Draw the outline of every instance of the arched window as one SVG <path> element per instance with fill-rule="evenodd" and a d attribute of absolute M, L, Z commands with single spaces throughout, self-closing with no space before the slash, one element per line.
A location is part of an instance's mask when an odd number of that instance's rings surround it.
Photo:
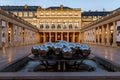
<path fill-rule="evenodd" d="M 78 27 L 79 26 L 75 25 L 75 29 L 78 29 Z"/>
<path fill-rule="evenodd" d="M 44 28 L 43 24 L 41 24 L 40 27 L 42 30 Z"/>
<path fill-rule="evenodd" d="M 63 29 L 66 29 L 66 25 L 65 26 L 64 24 Z"/>
<path fill-rule="evenodd" d="M 72 29 L 72 24 L 70 24 L 69 27 L 69 29 Z"/>
<path fill-rule="evenodd" d="M 47 30 L 49 27 L 49 25 L 46 25 Z"/>
<path fill-rule="evenodd" d="M 58 23 L 57 29 L 61 29 L 60 23 L 59 25 Z"/>
<path fill-rule="evenodd" d="M 52 27 L 50 28 L 54 29 L 55 28 L 55 24 L 52 24 Z"/>

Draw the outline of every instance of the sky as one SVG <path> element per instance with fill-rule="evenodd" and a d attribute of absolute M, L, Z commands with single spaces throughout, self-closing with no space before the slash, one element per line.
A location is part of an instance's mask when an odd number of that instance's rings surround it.
<path fill-rule="evenodd" d="M 99 11 L 103 10 L 103 8 L 107 11 L 116 10 L 114 9 L 120 8 L 120 0 L 0 0 L 0 5 L 18 5 L 18 6 L 26 4 L 33 6 L 40 6 L 44 8 L 46 8 L 52 6 L 60 6 L 62 4 L 65 6 L 73 8 L 80 8 L 83 10 L 81 11 L 86 11 L 90 10 L 94 11 L 98 10 Z"/>

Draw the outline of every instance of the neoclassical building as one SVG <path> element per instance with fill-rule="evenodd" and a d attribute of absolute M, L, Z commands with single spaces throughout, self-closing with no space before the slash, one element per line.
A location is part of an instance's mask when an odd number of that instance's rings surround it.
<path fill-rule="evenodd" d="M 12 6 L 6 5 L 8 6 L 0 6 L 2 9 L 7 11 L 11 12 L 17 16 L 27 21 L 39 29 L 40 42 L 42 43 L 48 41 L 56 42 L 54 41 L 59 40 L 65 40 L 69 42 L 79 42 L 81 41 L 83 37 L 81 35 L 81 31 L 80 31 L 83 27 L 84 26 L 92 22 L 101 18 L 110 13 L 109 11 L 104 11 L 106 10 L 100 11 L 83 11 L 79 8 L 72 8 L 61 5 L 56 7 L 53 7 L 43 8 L 39 6 L 30 6 L 26 5 L 22 6 Z"/>

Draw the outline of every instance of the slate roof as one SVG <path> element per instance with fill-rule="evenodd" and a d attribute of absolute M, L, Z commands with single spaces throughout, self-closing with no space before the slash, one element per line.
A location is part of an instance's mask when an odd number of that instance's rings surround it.
<path fill-rule="evenodd" d="M 26 8 L 23 6 L 0 6 L 2 9 L 9 11 L 37 11 L 38 6 L 27 6 L 27 8 Z M 104 11 L 106 12 L 99 11 L 95 12 L 97 11 L 92 11 L 90 12 L 82 12 L 82 16 L 104 16 L 110 13 L 110 11 Z M 49 8 L 44 8 L 47 9 L 60 9 L 60 7 L 47 7 Z M 64 7 L 63 5 L 63 9 L 73 9 L 69 7 Z"/>
<path fill-rule="evenodd" d="M 82 12 L 82 16 L 104 16 L 110 13 L 110 11 L 104 11 L 106 12 L 98 11 L 99 12 L 93 11 L 95 12 L 91 11 L 93 12 Z"/>
<path fill-rule="evenodd" d="M 0 6 L 2 9 L 9 11 L 36 11 L 38 6 L 28 6 L 28 8 L 26 8 L 23 6 Z"/>
<path fill-rule="evenodd" d="M 47 7 L 49 8 L 45 8 L 48 9 L 62 9 L 59 7 Z M 73 8 L 67 7 L 63 7 L 63 9 L 71 9 Z"/>

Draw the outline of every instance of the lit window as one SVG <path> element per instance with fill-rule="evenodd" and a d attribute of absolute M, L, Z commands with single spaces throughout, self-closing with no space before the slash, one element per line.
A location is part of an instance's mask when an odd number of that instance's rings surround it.
<path fill-rule="evenodd" d="M 37 21 L 34 21 L 34 25 L 36 26 L 37 25 Z"/>
<path fill-rule="evenodd" d="M 17 12 L 13 12 L 13 14 L 17 16 Z"/>
<path fill-rule="evenodd" d="M 78 16 L 78 13 L 75 13 L 75 16 Z"/>
<path fill-rule="evenodd" d="M 66 15 L 66 13 L 63 14 Z"/>
<path fill-rule="evenodd" d="M 50 13 L 46 13 L 47 17 L 49 14 Z"/>
<path fill-rule="evenodd" d="M 59 16 L 62 14 L 58 13 L 58 17 Z"/>
<path fill-rule="evenodd" d="M 24 12 L 24 17 L 27 17 L 28 16 L 27 12 Z"/>
<path fill-rule="evenodd" d="M 55 13 L 52 13 L 52 15 L 55 15 Z"/>
<path fill-rule="evenodd" d="M 33 17 L 33 13 L 31 12 L 29 12 L 29 17 Z"/>
<path fill-rule="evenodd" d="M 19 17 L 22 17 L 22 12 L 19 12 Z"/>
<path fill-rule="evenodd" d="M 43 13 L 40 13 L 40 15 L 43 15 Z"/>
<path fill-rule="evenodd" d="M 72 15 L 72 13 L 69 13 L 69 15 Z"/>

